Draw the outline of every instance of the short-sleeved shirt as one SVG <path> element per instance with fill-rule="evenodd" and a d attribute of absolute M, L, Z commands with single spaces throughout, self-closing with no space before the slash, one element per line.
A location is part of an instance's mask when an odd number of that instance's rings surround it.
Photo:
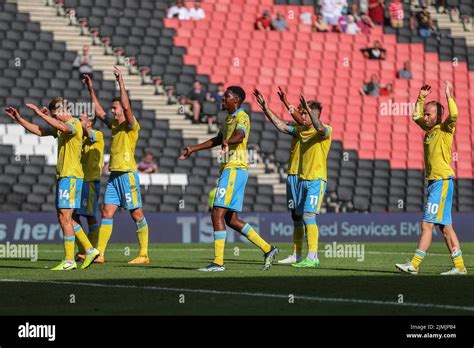
<path fill-rule="evenodd" d="M 298 134 L 301 141 L 300 144 L 300 156 L 298 176 L 299 180 L 314 180 L 321 179 L 327 182 L 327 158 L 330 148 L 332 140 L 332 128 L 329 126 L 325 126 L 327 132 L 323 135 L 319 134 L 314 127 L 296 127 L 292 128 L 293 134 Z"/>
<path fill-rule="evenodd" d="M 262 23 L 262 24 L 265 29 L 269 28 L 271 26 L 272 20 L 270 18 L 264 17 L 259 17 L 256 22 L 259 23 L 259 22 Z"/>
<path fill-rule="evenodd" d="M 379 24 L 383 24 L 384 22 L 384 8 L 379 4 L 379 0 L 369 0 L 369 15 L 372 20 L 376 23 Z M 378 6 L 370 9 L 370 5 L 375 4 L 376 4 L 377 2 Z"/>
<path fill-rule="evenodd" d="M 250 131 L 250 120 L 248 115 L 243 108 L 239 108 L 232 114 L 228 114 L 221 131 L 223 139 L 226 140 L 230 139 L 234 134 L 236 130 L 240 129 L 244 132 L 245 136 L 242 142 L 238 144 L 229 144 L 229 148 L 228 153 L 224 154 L 221 163 L 221 171 L 228 168 L 239 168 L 246 169 L 248 168 L 247 159 L 247 144 Z"/>
<path fill-rule="evenodd" d="M 105 144 L 103 134 L 100 130 L 91 130 L 92 138 L 84 137 L 83 141 L 82 156 L 81 160 L 82 166 L 84 173 L 84 181 L 100 181 L 102 173 L 102 165 L 103 161 L 104 151 Z"/>
<path fill-rule="evenodd" d="M 112 138 L 109 170 L 112 172 L 125 172 L 136 171 L 137 167 L 135 159 L 135 151 L 140 128 L 139 124 L 135 117 L 134 118 L 133 126 L 126 121 L 119 124 L 115 119 L 107 120 L 108 124 L 112 131 Z"/>
<path fill-rule="evenodd" d="M 56 178 L 68 177 L 83 178 L 84 176 L 81 162 L 83 130 L 80 121 L 76 118 L 72 117 L 64 123 L 71 129 L 72 133 L 64 133 L 54 128 L 50 128 L 50 133 L 58 139 L 58 151 L 56 171 Z"/>

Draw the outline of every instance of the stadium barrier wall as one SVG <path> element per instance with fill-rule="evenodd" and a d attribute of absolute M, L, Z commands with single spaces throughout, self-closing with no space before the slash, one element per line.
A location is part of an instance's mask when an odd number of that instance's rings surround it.
<path fill-rule="evenodd" d="M 321 242 L 415 242 L 419 237 L 422 215 L 417 213 L 338 214 L 328 214 L 317 216 Z M 206 213 L 147 213 L 146 218 L 150 227 L 149 242 L 174 243 L 213 243 L 213 231 L 210 214 Z M 62 233 L 55 213 L 0 213 L 0 243 L 56 243 L 62 241 Z M 289 214 L 281 213 L 249 213 L 240 215 L 246 221 L 252 225 L 266 240 L 274 242 L 292 242 L 293 225 Z M 119 242 L 123 243 L 136 242 L 136 227 L 128 213 L 120 212 L 114 218 L 114 227 L 111 242 Z M 474 233 L 472 233 L 472 224 L 474 220 L 474 213 L 455 213 L 453 217 L 454 227 L 461 241 L 468 242 L 474 242 Z M 232 229 L 228 228 L 227 242 L 245 242 L 248 241 Z M 442 241 L 443 239 L 439 230 L 435 228 L 434 241 Z"/>

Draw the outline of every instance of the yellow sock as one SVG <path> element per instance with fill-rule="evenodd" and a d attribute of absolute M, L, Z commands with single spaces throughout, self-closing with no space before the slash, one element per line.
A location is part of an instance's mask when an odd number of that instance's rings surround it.
<path fill-rule="evenodd" d="M 72 236 L 64 236 L 64 242 L 65 256 L 65 260 L 70 261 L 74 261 L 75 238 L 75 236 L 74 235 Z"/>
<path fill-rule="evenodd" d="M 101 256 L 104 257 L 105 254 L 105 250 L 112 233 L 113 223 L 113 219 L 102 219 L 101 225 L 99 231 L 98 240 L 98 244 L 97 248 L 99 251 Z"/>
<path fill-rule="evenodd" d="M 142 219 L 142 220 L 136 223 L 137 227 L 137 236 L 140 249 L 139 255 L 142 256 L 148 256 L 148 231 L 149 233 L 147 222 L 145 218 Z"/>
<path fill-rule="evenodd" d="M 226 236 L 226 230 L 217 230 L 219 231 L 214 231 L 214 242 L 215 258 L 213 262 L 221 266 L 225 265 L 224 264 L 224 251 Z"/>
<path fill-rule="evenodd" d="M 76 238 L 76 242 L 79 246 L 79 249 L 80 253 L 82 249 L 82 254 L 85 254 L 85 250 L 86 251 L 92 248 L 92 245 L 84 231 L 81 226 L 79 224 L 74 227 L 74 230 Z"/>
<path fill-rule="evenodd" d="M 463 259 L 461 250 L 457 250 L 451 257 L 454 265 L 457 269 L 463 270 L 465 267 Z"/>
<path fill-rule="evenodd" d="M 294 223 L 293 244 L 293 254 L 300 255 L 302 254 L 302 252 L 304 236 L 305 229 L 304 224 L 302 221 L 295 221 Z"/>
<path fill-rule="evenodd" d="M 411 262 L 414 267 L 414 268 L 418 269 L 421 263 L 426 255 L 426 252 L 422 251 L 423 250 L 416 249 L 415 253 L 411 261 Z"/>
<path fill-rule="evenodd" d="M 247 223 L 243 228 L 241 232 L 255 245 L 257 246 L 265 253 L 269 252 L 271 249 L 271 245 L 269 244 L 259 236 L 257 232 L 254 230 L 252 226 Z"/>
<path fill-rule="evenodd" d="M 318 227 L 316 223 L 316 215 L 304 213 L 303 218 L 307 236 L 308 248 L 308 253 L 307 258 L 311 260 L 318 259 L 318 246 L 319 234 Z"/>
<path fill-rule="evenodd" d="M 98 241 L 99 229 L 100 228 L 99 224 L 91 224 L 93 225 L 89 225 L 89 232 L 88 237 L 93 247 L 97 248 Z"/>
<path fill-rule="evenodd" d="M 75 244 L 77 245 L 78 249 L 78 253 L 82 255 L 86 254 L 85 253 L 85 250 L 83 246 L 78 239 L 75 239 Z"/>

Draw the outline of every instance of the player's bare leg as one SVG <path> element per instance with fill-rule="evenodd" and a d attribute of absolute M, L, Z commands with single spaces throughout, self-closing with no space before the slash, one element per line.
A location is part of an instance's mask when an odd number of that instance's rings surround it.
<path fill-rule="evenodd" d="M 449 271 L 441 273 L 443 275 L 464 275 L 468 273 L 465 267 L 463 259 L 461 250 L 460 243 L 452 225 L 447 225 L 445 226 L 440 226 L 440 229 L 444 237 L 454 265 L 454 267 Z"/>
<path fill-rule="evenodd" d="M 118 207 L 118 206 L 111 204 L 104 204 L 102 211 L 102 218 L 101 225 L 99 231 L 97 248 L 100 252 L 100 256 L 96 259 L 95 263 L 101 263 L 105 262 L 105 250 L 112 233 L 113 225 L 113 217 Z"/>
<path fill-rule="evenodd" d="M 251 225 L 242 220 L 238 219 L 238 213 L 234 211 L 228 211 L 225 215 L 225 220 L 228 226 L 241 233 L 250 241 L 255 245 L 261 249 L 264 254 L 264 270 L 270 269 L 275 258 L 279 254 L 279 249 L 269 244 L 264 240 L 258 234 Z"/>
<path fill-rule="evenodd" d="M 148 256 L 148 226 L 145 218 L 144 213 L 142 208 L 136 208 L 138 209 L 131 210 L 130 214 L 132 218 L 135 222 L 137 226 L 137 237 L 140 249 L 137 257 L 127 263 L 132 264 L 149 264 L 150 260 Z"/>

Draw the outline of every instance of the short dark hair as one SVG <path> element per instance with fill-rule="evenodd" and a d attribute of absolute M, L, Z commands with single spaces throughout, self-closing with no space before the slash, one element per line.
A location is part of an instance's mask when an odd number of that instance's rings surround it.
<path fill-rule="evenodd" d="M 114 97 L 112 101 L 112 103 L 115 102 L 120 102 L 121 104 L 121 98 L 119 97 Z"/>
<path fill-rule="evenodd" d="M 240 103 L 241 105 L 244 101 L 246 97 L 246 93 L 245 93 L 244 89 L 239 86 L 230 86 L 226 89 L 230 91 L 240 99 Z"/>
<path fill-rule="evenodd" d="M 316 100 L 311 100 L 307 102 L 311 110 L 317 110 L 321 112 L 322 110 L 322 104 Z"/>
<path fill-rule="evenodd" d="M 435 105 L 437 109 L 437 116 L 438 120 L 442 119 L 442 118 L 444 114 L 444 106 L 440 103 L 436 101 L 431 101 L 427 103 L 426 106 L 431 105 Z"/>
<path fill-rule="evenodd" d="M 62 97 L 54 97 L 50 102 L 48 106 L 49 111 L 52 112 L 56 111 L 63 106 L 64 102 L 64 98 Z"/>

